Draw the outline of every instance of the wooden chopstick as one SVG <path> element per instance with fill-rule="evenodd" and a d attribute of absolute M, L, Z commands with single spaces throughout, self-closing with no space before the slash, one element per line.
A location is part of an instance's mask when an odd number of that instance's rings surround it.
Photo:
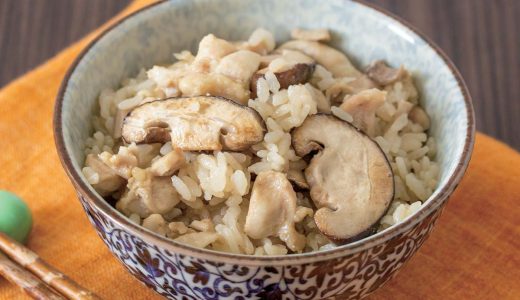
<path fill-rule="evenodd" d="M 18 285 L 20 287 L 29 295 L 35 299 L 41 299 L 62 300 L 66 299 L 52 290 L 44 283 L 31 273 L 10 260 L 10 259 L 0 252 L 0 275 L 1 275 L 14 284 Z"/>
<path fill-rule="evenodd" d="M 0 251 L 2 251 L 12 260 L 31 272 L 39 278 L 45 283 L 69 299 L 80 300 L 99 300 L 102 299 L 92 292 L 84 288 L 65 275 L 63 274 L 40 258 L 37 254 L 11 238 L 0 231 Z"/>

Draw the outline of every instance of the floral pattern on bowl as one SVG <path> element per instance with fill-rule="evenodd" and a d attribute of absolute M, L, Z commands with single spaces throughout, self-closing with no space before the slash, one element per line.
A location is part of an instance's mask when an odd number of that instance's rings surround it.
<path fill-rule="evenodd" d="M 174 299 L 249 299 L 253 298 L 268 299 L 321 299 L 335 297 L 342 299 L 359 299 L 371 293 L 394 276 L 399 268 L 414 254 L 426 239 L 431 231 L 440 212 L 438 211 L 426 218 L 412 230 L 378 246 L 344 257 L 307 264 L 274 266 L 251 266 L 221 263 L 174 253 L 147 242 L 114 223 L 110 218 L 90 204 L 86 199 L 79 196 L 91 222 L 109 248 L 133 275 L 146 285 L 154 289 L 162 295 Z"/>

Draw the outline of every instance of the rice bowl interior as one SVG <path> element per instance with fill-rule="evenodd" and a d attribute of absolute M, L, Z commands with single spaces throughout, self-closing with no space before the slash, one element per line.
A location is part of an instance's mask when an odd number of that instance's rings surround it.
<path fill-rule="evenodd" d="M 196 55 L 186 50 L 175 54 L 176 62 L 168 65 L 157 65 L 123 81 L 120 87 L 104 89 L 98 97 L 99 111 L 93 118 L 94 134 L 85 141 L 86 160 L 83 173 L 91 185 L 129 219 L 161 235 L 192 246 L 233 253 L 255 255 L 281 255 L 330 249 L 344 242 L 332 238 L 316 225 L 315 214 L 323 205 L 314 198 L 308 170 L 312 158 L 296 155 L 292 133 L 312 116 L 325 113 L 342 122 L 351 123 L 377 144 L 387 159 L 393 175 L 392 200 L 370 229 L 370 234 L 397 224 L 418 210 L 438 185 L 440 167 L 436 161 L 436 140 L 428 133 L 430 118 L 420 104 L 420 95 L 406 66 L 395 66 L 390 62 L 376 61 L 358 70 L 344 54 L 326 45 L 331 36 L 327 30 L 293 30 L 291 41 L 276 45 L 272 32 L 259 28 L 246 41 L 227 41 L 210 34 L 201 39 Z M 187 143 L 186 132 L 193 129 L 191 119 L 198 118 L 209 104 L 199 97 L 224 97 L 241 106 L 241 112 L 254 110 L 265 128 L 260 140 L 247 138 L 248 147 L 234 148 L 209 136 L 202 147 Z M 124 133 L 125 120 L 136 110 L 148 107 L 153 103 L 182 97 L 196 100 L 185 102 L 185 113 L 175 115 L 175 126 L 168 125 L 167 135 L 151 142 L 127 139 Z M 274 211 L 284 211 L 277 219 L 265 219 L 252 208 L 254 197 L 256 205 L 273 198 L 273 189 L 262 192 L 258 184 L 255 198 L 256 179 L 280 180 L 275 189 L 284 188 L 279 201 L 273 201 Z M 222 120 L 229 109 L 220 117 L 210 116 L 203 125 L 212 128 Z M 189 135 L 197 139 L 205 132 L 193 131 Z M 171 132 L 183 127 L 181 135 L 173 136 Z M 164 109 L 151 112 L 154 117 Z M 156 128 L 165 129 L 163 123 Z"/>

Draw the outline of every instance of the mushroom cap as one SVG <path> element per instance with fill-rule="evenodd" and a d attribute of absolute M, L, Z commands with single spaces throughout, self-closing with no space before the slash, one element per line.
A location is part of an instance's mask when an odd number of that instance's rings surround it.
<path fill-rule="evenodd" d="M 257 112 L 252 109 L 222 97 L 198 96 L 197 97 L 171 98 L 149 102 L 135 108 L 125 117 L 122 128 L 122 137 L 126 143 L 163 143 L 171 140 L 173 146 L 182 150 L 187 151 L 219 150 L 223 149 L 235 151 L 245 150 L 251 145 L 262 141 L 265 130 L 265 124 Z"/>
<path fill-rule="evenodd" d="M 394 185 L 392 169 L 383 152 L 373 140 L 350 124 L 331 115 L 317 114 L 307 118 L 302 125 L 292 132 L 293 146 L 297 155 L 304 156 L 314 151 L 319 151 L 313 157 L 305 171 L 305 176 L 310 187 L 310 195 L 317 208 L 314 218 L 319 230 L 325 235 L 338 242 L 349 242 L 367 235 L 386 212 L 394 196 Z"/>

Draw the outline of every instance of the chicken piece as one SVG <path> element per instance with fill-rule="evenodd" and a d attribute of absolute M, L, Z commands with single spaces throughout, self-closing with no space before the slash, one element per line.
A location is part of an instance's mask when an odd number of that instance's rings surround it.
<path fill-rule="evenodd" d="M 377 88 L 377 84 L 367 77 L 369 76 L 363 75 L 360 77 L 355 79 L 346 77 L 338 79 L 331 86 L 326 89 L 326 95 L 330 98 L 332 102 L 341 102 L 346 95 L 350 95 L 355 94 L 368 89 Z"/>
<path fill-rule="evenodd" d="M 131 175 L 132 169 L 136 167 L 144 168 L 150 165 L 152 159 L 159 155 L 161 145 L 157 143 L 153 144 L 147 144 L 137 145 L 133 143 L 129 145 L 119 147 L 118 154 L 113 154 L 106 152 L 99 154 L 99 158 L 122 177 L 128 179 Z"/>
<path fill-rule="evenodd" d="M 413 122 L 420 125 L 424 130 L 428 130 L 430 127 L 430 119 L 426 112 L 419 106 L 414 106 L 409 113 L 408 118 Z"/>
<path fill-rule="evenodd" d="M 132 213 L 137 213 L 140 217 L 144 218 L 154 213 L 163 214 L 169 211 L 177 205 L 180 201 L 179 196 L 172 185 L 169 177 L 156 177 L 152 175 L 149 169 L 143 169 L 135 168 L 132 172 L 132 176 L 128 181 L 128 189 L 117 203 L 116 208 L 127 214 Z"/>
<path fill-rule="evenodd" d="M 174 172 L 181 168 L 185 163 L 185 159 L 183 151 L 179 148 L 175 148 L 174 150 L 170 152 L 156 160 L 152 162 L 151 169 L 152 174 L 156 176 L 170 176 L 174 174 Z"/>
<path fill-rule="evenodd" d="M 113 170 L 120 176 L 125 179 L 129 179 L 131 177 L 131 173 L 132 169 L 138 166 L 138 161 L 137 156 L 126 147 L 120 147 L 118 154 L 112 154 L 108 152 L 104 152 L 98 155 L 99 159 Z"/>
<path fill-rule="evenodd" d="M 274 37 L 272 33 L 262 28 L 258 28 L 252 33 L 247 42 L 243 43 L 239 46 L 240 49 L 249 50 L 257 53 L 261 55 L 265 55 L 273 50 L 275 46 L 275 42 Z"/>
<path fill-rule="evenodd" d="M 300 51 L 288 49 L 282 49 L 281 52 L 281 57 L 287 61 L 293 64 L 315 64 L 315 60 L 309 56 L 305 54 Z"/>
<path fill-rule="evenodd" d="M 214 232 L 215 230 L 215 225 L 211 219 L 207 218 L 205 219 L 199 220 L 195 220 L 190 223 L 190 227 L 196 230 L 203 232 Z"/>
<path fill-rule="evenodd" d="M 296 231 L 294 224 L 297 197 L 293 189 L 291 184 L 283 173 L 272 171 L 266 171 L 258 174 L 253 186 L 250 202 L 245 224 L 245 231 L 248 236 L 255 239 L 262 239 L 271 236 L 278 236 L 293 251 L 299 251 L 304 248 L 306 241 L 306 237 Z"/>
<path fill-rule="evenodd" d="M 151 214 L 151 215 L 144 219 L 142 223 L 142 226 L 160 235 L 165 236 L 168 232 L 168 227 L 166 222 L 163 217 L 159 214 Z"/>
<path fill-rule="evenodd" d="M 400 94 L 399 98 L 404 99 L 409 102 L 413 104 L 418 104 L 419 94 L 415 85 L 412 77 L 410 73 L 406 72 L 405 76 L 399 81 L 389 85 L 385 86 L 384 89 L 390 93 L 396 92 Z"/>
<path fill-rule="evenodd" d="M 158 143 L 136 145 L 136 144 L 132 143 L 126 147 L 137 157 L 138 163 L 138 168 L 146 168 L 151 165 L 152 160 L 160 154 L 160 149 L 162 145 Z"/>
<path fill-rule="evenodd" d="M 289 69 L 293 66 L 297 64 L 315 64 L 315 60 L 299 51 L 287 49 L 282 49 L 284 50 L 279 50 L 272 54 L 261 56 L 260 63 L 260 69 L 269 67 L 269 70 L 273 72 L 279 72 L 284 71 Z"/>
<path fill-rule="evenodd" d="M 329 30 L 322 28 L 305 30 L 297 28 L 296 28 L 291 31 L 291 38 L 298 40 L 319 41 L 330 41 L 331 38 Z"/>
<path fill-rule="evenodd" d="M 358 93 L 364 90 L 375 88 L 377 87 L 376 83 L 372 81 L 369 77 L 368 77 L 364 75 L 354 80 L 349 82 L 346 86 L 346 88 L 347 88 L 345 92 L 352 94 Z"/>
<path fill-rule="evenodd" d="M 200 42 L 197 54 L 191 66 L 192 70 L 196 72 L 211 72 L 218 63 L 219 60 L 229 54 L 238 50 L 236 46 L 229 42 L 225 40 L 217 38 L 213 34 L 209 34 L 204 37 Z"/>
<path fill-rule="evenodd" d="M 182 222 L 170 222 L 168 225 L 168 227 L 170 231 L 170 237 L 173 237 L 186 234 L 186 233 L 190 233 L 195 232 L 193 229 L 189 228 Z"/>
<path fill-rule="evenodd" d="M 407 74 L 406 70 L 402 66 L 397 69 L 392 68 L 387 65 L 384 61 L 381 60 L 373 62 L 367 69 L 366 72 L 367 76 L 378 84 L 382 86 L 388 85 L 396 82 L 404 78 Z"/>
<path fill-rule="evenodd" d="M 186 234 L 174 239 L 174 241 L 194 247 L 200 248 L 204 248 L 216 241 L 219 237 L 220 236 L 216 233 L 210 232 L 197 232 L 193 233 L 190 233 Z"/>
<path fill-rule="evenodd" d="M 93 154 L 89 154 L 86 159 L 85 163 L 86 167 L 90 167 L 96 173 L 98 177 L 97 182 L 92 184 L 93 188 L 102 196 L 107 196 L 114 192 L 118 190 L 125 184 L 125 180 L 120 176 L 112 169 L 100 160 L 97 156 Z"/>
<path fill-rule="evenodd" d="M 328 98 L 319 90 L 309 83 L 306 83 L 305 86 L 309 91 L 312 95 L 313 98 L 317 104 L 317 106 L 318 112 L 325 113 L 330 113 L 331 109 L 331 106 L 329 98 Z"/>
<path fill-rule="evenodd" d="M 230 54 L 222 58 L 216 68 L 215 72 L 219 74 L 224 75 L 239 82 L 246 84 L 248 84 L 251 79 L 252 75 L 257 71 L 260 64 L 260 55 L 254 52 L 247 50 L 241 50 Z"/>
<path fill-rule="evenodd" d="M 297 40 L 292 40 L 281 45 L 278 49 L 288 49 L 300 51 L 310 57 L 330 71 L 335 77 L 351 77 L 355 78 L 359 77 L 363 74 L 354 67 L 346 55 L 339 51 L 333 48 L 315 41 Z"/>
<path fill-rule="evenodd" d="M 150 70 L 147 71 L 147 77 L 155 82 L 159 88 L 167 88 L 176 87 L 178 80 L 190 71 L 190 64 L 184 61 L 180 61 L 168 67 L 157 66 L 153 66 Z"/>
<path fill-rule="evenodd" d="M 299 51 L 287 49 L 277 50 L 277 54 L 270 55 L 263 58 L 263 62 L 268 69 L 274 73 L 281 72 L 289 70 L 295 66 L 299 64 L 310 65 L 316 65 L 315 60 Z M 263 66 L 262 62 L 260 66 Z"/>
<path fill-rule="evenodd" d="M 221 96 L 229 99 L 241 104 L 246 105 L 250 94 L 249 87 L 242 84 L 224 75 L 220 74 L 191 73 L 179 80 L 179 88 L 181 91 L 183 96 L 204 96 L 208 95 L 215 96 Z"/>
<path fill-rule="evenodd" d="M 376 89 L 368 89 L 360 92 L 352 96 L 346 98 L 340 108 L 351 115 L 353 118 L 353 124 L 371 137 L 376 136 L 377 122 L 375 114 L 377 109 L 383 104 L 386 98 L 387 92 Z"/>

